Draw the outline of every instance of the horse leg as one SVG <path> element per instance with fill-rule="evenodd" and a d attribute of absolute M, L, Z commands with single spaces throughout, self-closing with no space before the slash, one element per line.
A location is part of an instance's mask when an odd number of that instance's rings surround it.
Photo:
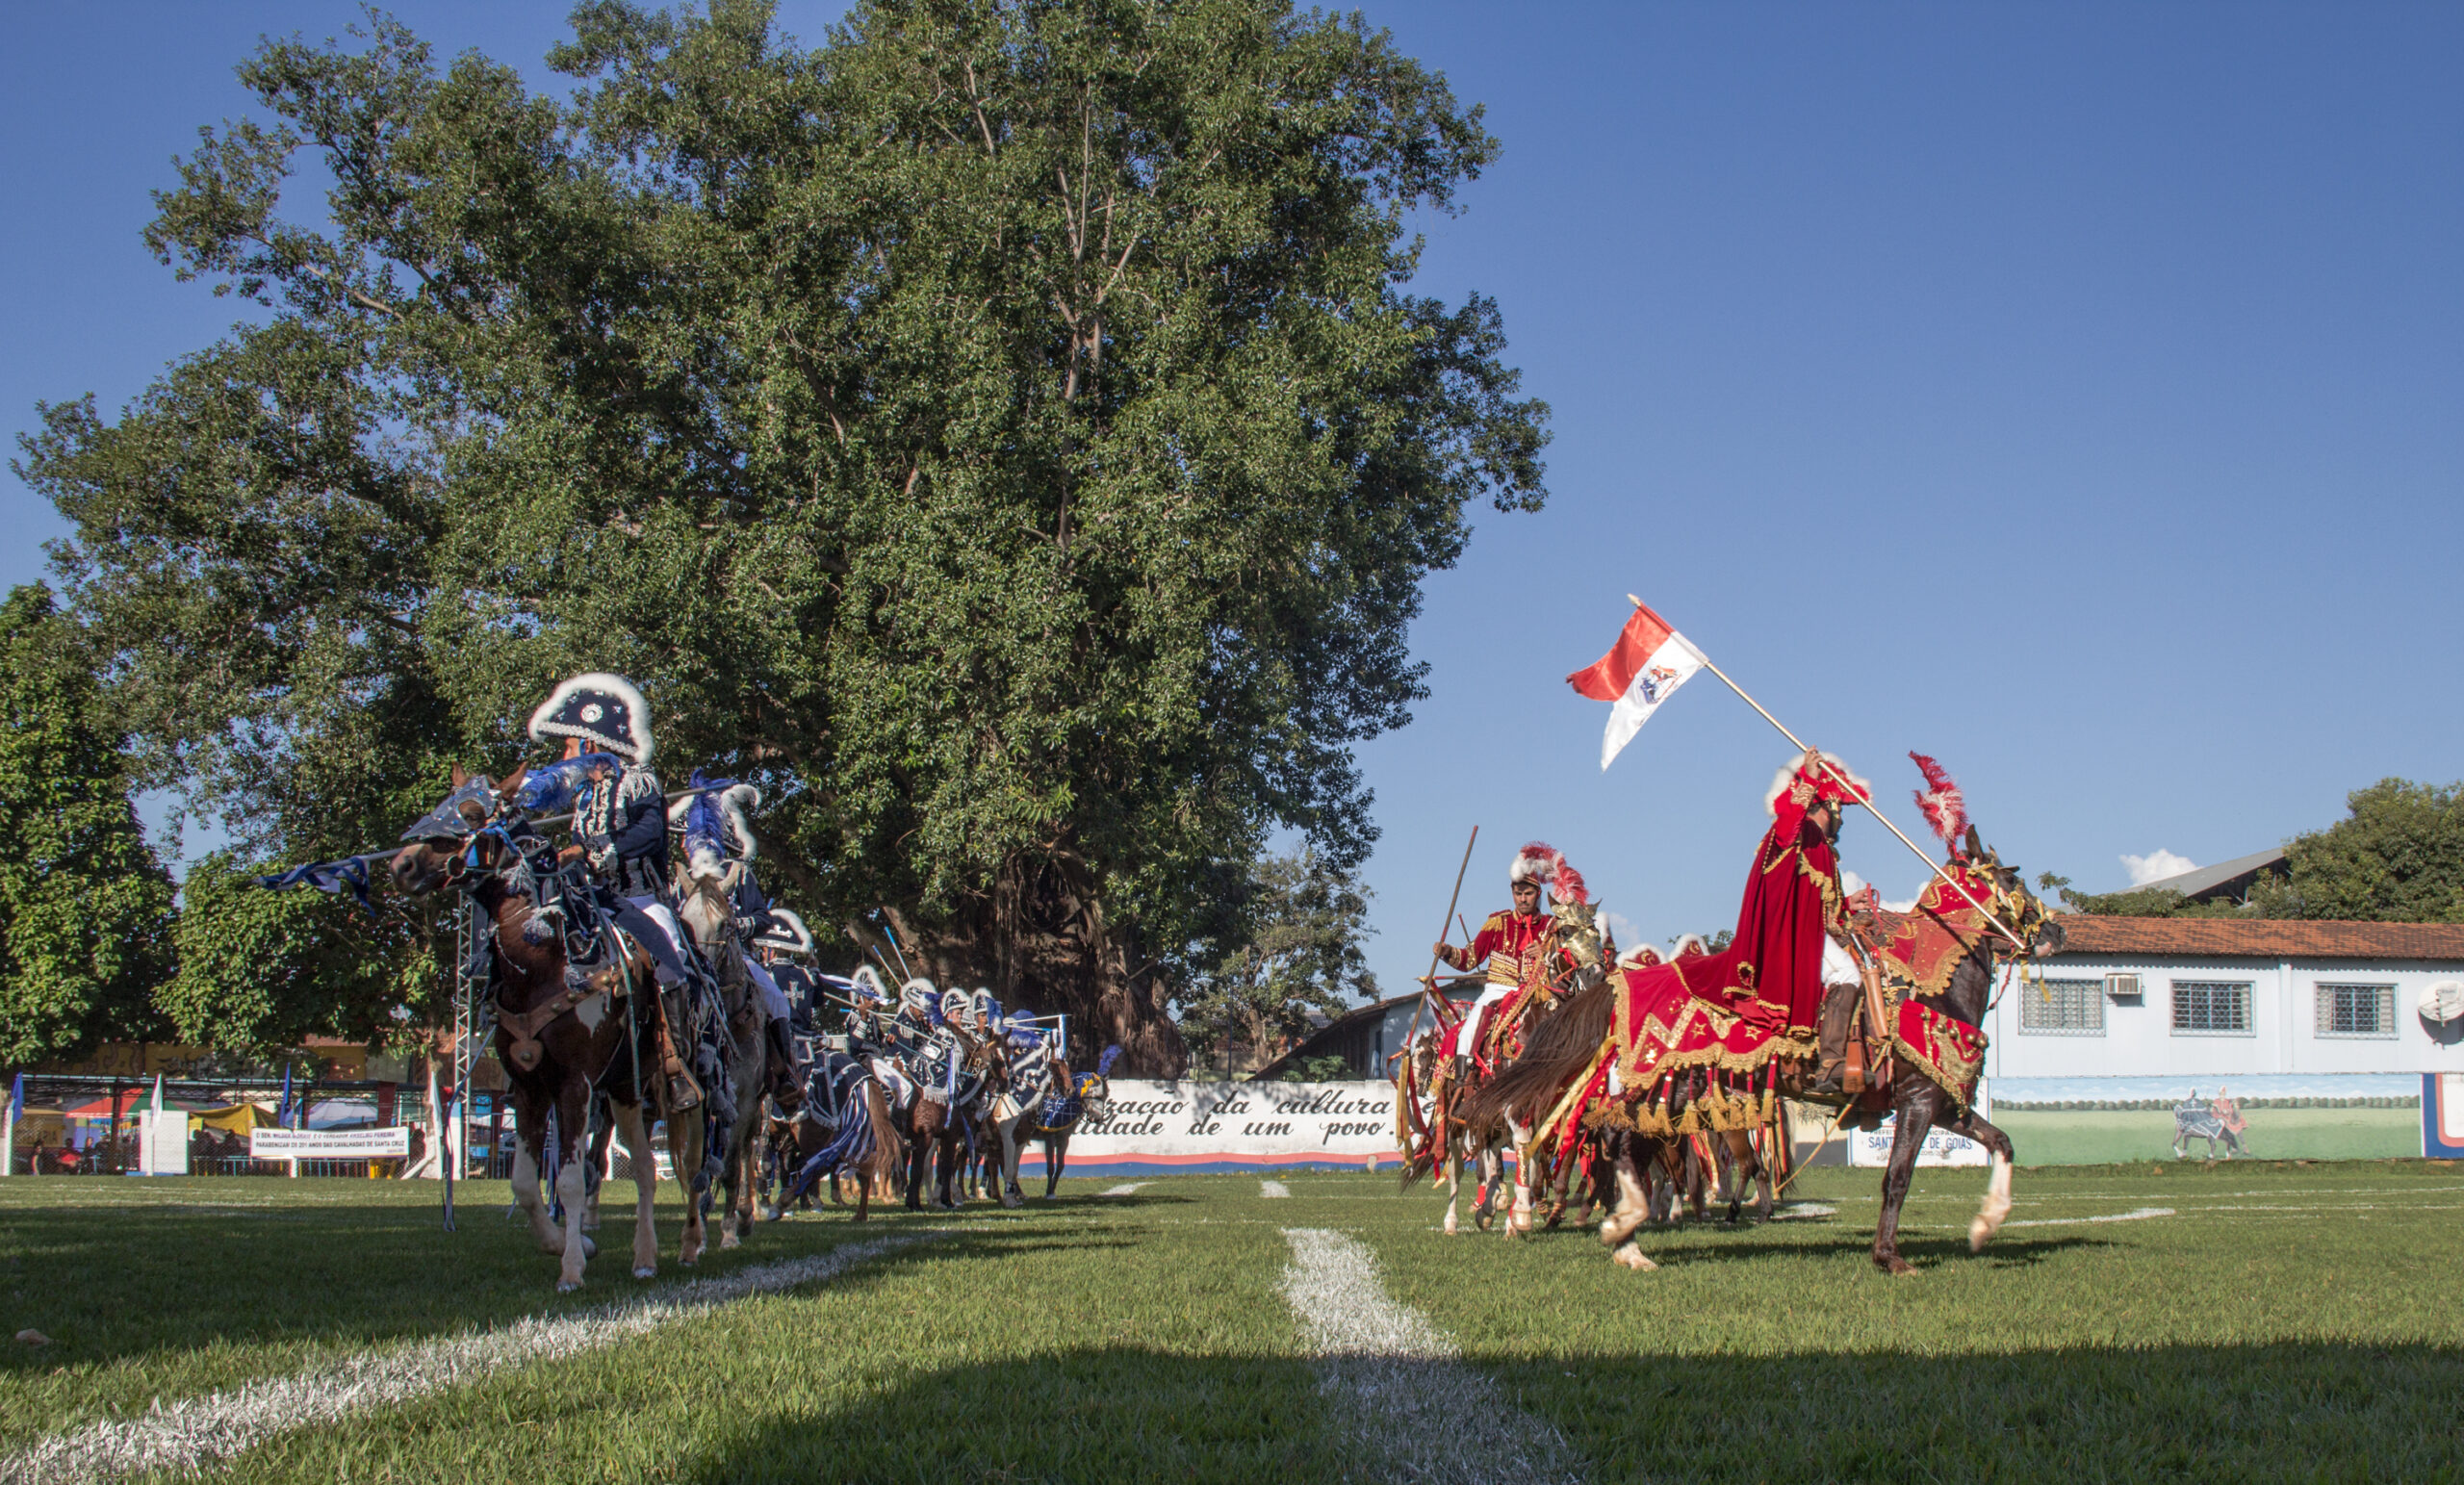
<path fill-rule="evenodd" d="M 1451 1237 L 1458 1232 L 1457 1206 L 1463 1161 L 1460 1153 L 1450 1135 L 1441 1158 L 1447 1173 L 1448 1201 L 1442 1222 L 1442 1231 Z"/>
<path fill-rule="evenodd" d="M 683 1194 L 684 1217 L 680 1245 L 680 1266 L 696 1266 L 706 1242 L 706 1230 L 699 1194 L 694 1188 L 695 1176 L 702 1166 L 706 1134 L 702 1109 L 698 1107 L 680 1112 L 670 1110 L 666 1116 L 671 1165 Z"/>
<path fill-rule="evenodd" d="M 554 1190 L 566 1215 L 558 1293 L 566 1293 L 582 1288 L 586 1262 L 594 1246 L 582 1227 L 588 1182 L 587 1162 L 592 1145 L 589 1113 L 592 1091 L 586 1080 L 578 1074 L 573 1075 L 557 1098 L 559 1156 L 561 1160 Z"/>
<path fill-rule="evenodd" d="M 654 1155 L 641 1104 L 614 1104 L 614 1125 L 628 1154 L 637 1195 L 631 1273 L 638 1279 L 652 1278 L 656 1272 L 656 1245 L 654 1209 L 656 1179 Z"/>
<path fill-rule="evenodd" d="M 1728 1221 L 1732 1224 L 1739 1219 L 1743 1194 L 1749 1179 L 1760 1188 L 1758 1209 L 1758 1218 L 1766 1219 L 1771 1216 L 1772 1187 L 1768 1172 L 1761 1163 L 1746 1131 L 1733 1130 L 1726 1132 L 1724 1142 L 1729 1156 L 1730 1172 L 1729 1177 L 1730 1199 Z"/>
<path fill-rule="evenodd" d="M 2007 1134 L 1981 1118 L 1972 1109 L 1958 1118 L 1944 1121 L 1942 1127 L 1977 1141 L 1989 1150 L 1989 1190 L 1970 1227 L 1971 1252 L 1980 1252 L 1998 1231 L 2012 1210 L 2011 1186 L 2015 1151 Z"/>
<path fill-rule="evenodd" d="M 1512 1182 L 1513 1201 L 1505 1230 L 1509 1237 L 1528 1237 L 1532 1228 L 1532 1187 L 1526 1145 L 1529 1131 L 1508 1116 L 1506 1123 L 1508 1141 L 1516 1158 Z M 1504 1160 L 1501 1154 L 1501 1167 Z"/>
<path fill-rule="evenodd" d="M 1940 1111 L 1944 1097 L 1935 1086 L 1920 1079 L 1911 1079 L 1914 1086 L 1896 1102 L 1894 1140 L 1884 1182 L 1882 1203 L 1872 1253 L 1874 1265 L 1896 1276 L 1912 1275 L 1916 1271 L 1899 1256 L 1896 1242 L 1898 1219 L 1923 1142 Z"/>
<path fill-rule="evenodd" d="M 1047 1177 L 1045 1200 L 1053 1199 L 1059 1180 L 1065 1165 L 1068 1134 L 1065 1131 L 1045 1139 Z"/>
<path fill-rule="evenodd" d="M 1632 1235 L 1649 1214 L 1650 1203 L 1637 1161 L 1637 1149 L 1648 1143 L 1641 1136 L 1628 1136 L 1621 1139 L 1614 1169 L 1621 1200 L 1601 1227 L 1602 1242 L 1612 1249 L 1612 1260 L 1633 1271 L 1649 1271 L 1658 1267 L 1642 1253 Z"/>
<path fill-rule="evenodd" d="M 1014 1209 L 1023 1205 L 1024 1200 L 1017 1179 L 1022 1153 L 1018 1132 L 1025 1115 L 1021 1114 L 1000 1121 L 998 1128 L 1002 1167 L 1000 1197 L 1004 1208 Z"/>
<path fill-rule="evenodd" d="M 561 1254 L 562 1246 L 542 1198 L 541 1180 L 546 1134 L 546 1103 L 537 1093 L 519 1084 L 512 1090 L 517 1121 L 517 1144 L 510 1183 L 515 1202 L 528 1223 L 534 1240 L 542 1253 Z"/>

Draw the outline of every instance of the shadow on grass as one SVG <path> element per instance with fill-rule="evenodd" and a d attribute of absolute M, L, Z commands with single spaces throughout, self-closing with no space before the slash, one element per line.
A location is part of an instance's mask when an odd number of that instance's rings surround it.
<path fill-rule="evenodd" d="M 722 1276 L 755 1265 L 825 1253 L 844 1244 L 933 1228 L 936 1251 L 970 1250 L 986 1241 L 997 1247 L 1107 1247 L 1136 1241 L 1120 1232 L 1097 1233 L 1079 1223 L 1049 1224 L 978 1204 L 957 1212 L 876 1210 L 863 1224 L 836 1212 L 805 1215 L 782 1224 L 761 1223 L 736 1250 L 713 1247 L 690 1269 L 677 1263 L 681 1203 L 659 1205 L 660 1270 L 652 1282 L 629 1274 L 630 1221 L 611 1208 L 595 1236 L 600 1245 L 579 1293 L 555 1294 L 558 1260 L 538 1250 L 524 1221 L 505 1217 L 500 1186 L 491 1200 L 461 1203 L 455 1232 L 445 1233 L 435 1206 L 331 1204 L 233 1208 L 210 1200 L 130 1207 L 99 1202 L 0 1209 L 0 1333 L 34 1328 L 50 1337 L 47 1346 L 0 1348 L 0 1378 L 235 1347 L 327 1344 L 359 1346 L 416 1339 L 652 1295 L 688 1279 Z"/>
<path fill-rule="evenodd" d="M 2063 1349 L 1990 1356 L 1832 1353 L 1473 1361 L 1526 1411 L 1559 1428 L 1590 1479 L 1832 1480 L 2453 1478 L 2464 1472 L 2464 1436 L 2452 1427 L 2452 1400 L 2464 1383 L 2464 1351 L 2421 1345 L 2281 1344 Z M 933 1370 L 848 1408 L 746 1417 L 713 1428 L 676 1464 L 677 1478 L 706 1482 L 842 1480 L 1328 1480 L 1380 1477 L 1373 1463 L 1345 1451 L 1366 1429 L 1373 1452 L 1380 1417 L 1329 1414 L 1313 1362 L 1194 1357 L 1125 1347 L 1068 1349 L 1037 1359 Z M 1419 1396 L 1450 1394 L 1433 1369 Z M 1466 1459 L 1462 1479 L 1481 1477 L 1482 1462 Z M 1432 1365 L 1401 1361 L 1399 1376 Z"/>

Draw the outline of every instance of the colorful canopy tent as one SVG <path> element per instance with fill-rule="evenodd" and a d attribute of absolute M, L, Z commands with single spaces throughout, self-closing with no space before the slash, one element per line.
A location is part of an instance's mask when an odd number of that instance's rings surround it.
<path fill-rule="evenodd" d="M 189 1119 L 190 1134 L 193 1135 L 201 1129 L 208 1128 L 243 1137 L 254 1129 L 275 1127 L 273 1112 L 264 1104 L 244 1103 L 211 1108 L 192 1109 Z"/>

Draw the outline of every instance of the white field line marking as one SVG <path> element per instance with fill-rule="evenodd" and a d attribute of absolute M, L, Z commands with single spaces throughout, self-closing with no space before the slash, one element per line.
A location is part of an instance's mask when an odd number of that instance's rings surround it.
<path fill-rule="evenodd" d="M 2178 1216 L 2177 1212 L 2170 1208 L 2143 1207 L 2127 1213 L 2093 1216 L 2077 1217 L 2042 1218 L 2004 1222 L 2003 1227 L 2009 1228 L 2120 1222 Z"/>
<path fill-rule="evenodd" d="M 716 1306 L 834 1277 L 857 1264 L 942 1234 L 929 1231 L 845 1244 L 828 1253 L 748 1267 L 733 1274 L 680 1283 L 657 1294 L 552 1318 L 532 1315 L 506 1325 L 349 1357 L 332 1367 L 248 1383 L 233 1390 L 189 1398 L 135 1419 L 96 1423 L 43 1439 L 0 1460 L 0 1483 L 31 1485 L 101 1479 L 147 1472 L 190 1473 L 244 1451 L 282 1433 L 404 1402 L 535 1361 L 563 1359 L 587 1353 Z"/>
<path fill-rule="evenodd" d="M 1288 1187 L 1282 1183 L 1270 1180 L 1262 1180 L 1261 1185 L 1261 1198 L 1287 1198 L 1292 1195 Z"/>
<path fill-rule="evenodd" d="M 1352 1238 L 1325 1229 L 1283 1229 L 1295 1256 L 1281 1288 L 1320 1361 L 1320 1379 L 1331 1418 L 1352 1431 L 1348 1477 L 1423 1482 L 1568 1481 L 1579 1479 L 1570 1448 L 1552 1424 L 1524 1413 L 1486 1377 L 1462 1364 L 1456 1343 L 1417 1311 L 1396 1301 L 1384 1290 L 1368 1248 Z"/>
<path fill-rule="evenodd" d="M 1837 1213 L 1837 1207 L 1833 1204 L 1801 1201 L 1783 1203 L 1774 1213 L 1773 1220 L 1810 1219 L 1832 1216 Z"/>
<path fill-rule="evenodd" d="M 1133 1182 L 1116 1185 L 1107 1189 L 1098 1194 L 1105 1196 L 1121 1196 L 1131 1194 L 1150 1182 Z"/>

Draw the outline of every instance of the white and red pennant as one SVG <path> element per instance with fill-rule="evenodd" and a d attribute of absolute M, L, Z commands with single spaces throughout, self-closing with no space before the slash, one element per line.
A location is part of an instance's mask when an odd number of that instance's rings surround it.
<path fill-rule="evenodd" d="M 1651 608 L 1639 602 L 1609 652 L 1594 664 L 1566 678 L 1571 685 L 1585 697 L 1614 704 L 1604 739 L 1602 765 L 1604 771 L 1656 709 L 1676 689 L 1706 666 L 1706 657 Z"/>

